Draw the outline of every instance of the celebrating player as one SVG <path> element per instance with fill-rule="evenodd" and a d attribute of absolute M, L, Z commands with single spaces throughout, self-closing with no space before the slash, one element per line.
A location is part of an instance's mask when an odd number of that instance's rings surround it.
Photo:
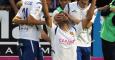
<path fill-rule="evenodd" d="M 41 1 L 39 0 L 22 0 L 22 5 L 16 16 L 14 17 L 13 22 L 14 24 L 18 24 L 19 26 L 20 40 L 19 38 L 20 52 L 20 60 L 35 60 L 35 59 L 39 60 L 43 60 L 43 55 L 42 51 L 39 46 L 39 38 L 42 27 L 41 29 L 41 25 L 45 24 L 45 21 L 43 21 L 42 16 L 43 16 L 42 12 L 42 8 Z"/>

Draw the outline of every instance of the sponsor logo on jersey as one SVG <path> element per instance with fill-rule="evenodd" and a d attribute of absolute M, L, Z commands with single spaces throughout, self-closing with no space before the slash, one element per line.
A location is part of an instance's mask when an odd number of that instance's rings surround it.
<path fill-rule="evenodd" d="M 70 45 L 74 44 L 75 40 L 66 39 L 60 38 L 59 41 L 61 44 Z"/>

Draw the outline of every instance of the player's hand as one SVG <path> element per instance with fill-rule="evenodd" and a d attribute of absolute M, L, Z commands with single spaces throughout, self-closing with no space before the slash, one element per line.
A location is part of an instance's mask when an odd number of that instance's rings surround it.
<path fill-rule="evenodd" d="M 68 20 L 72 18 L 74 17 L 69 14 L 65 12 L 64 11 L 65 19 Z"/>
<path fill-rule="evenodd" d="M 68 20 L 68 17 L 63 13 L 58 13 L 60 14 L 56 14 L 54 17 L 54 18 L 57 23 Z"/>
<path fill-rule="evenodd" d="M 62 21 L 63 19 L 61 14 L 57 14 L 54 16 L 54 20 L 58 23 Z"/>

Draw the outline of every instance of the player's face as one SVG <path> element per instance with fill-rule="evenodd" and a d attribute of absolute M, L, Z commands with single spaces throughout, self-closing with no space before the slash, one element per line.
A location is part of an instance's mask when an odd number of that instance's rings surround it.
<path fill-rule="evenodd" d="M 79 2 L 82 8 L 84 8 L 88 6 L 89 1 L 87 0 L 79 0 Z"/>
<path fill-rule="evenodd" d="M 55 16 L 55 20 L 58 25 L 59 25 L 65 20 L 63 19 L 67 19 L 64 17 L 64 13 L 60 13 L 56 15 Z"/>
<path fill-rule="evenodd" d="M 69 1 L 70 0 L 59 0 L 59 2 L 62 8 L 66 7 L 65 6 Z"/>

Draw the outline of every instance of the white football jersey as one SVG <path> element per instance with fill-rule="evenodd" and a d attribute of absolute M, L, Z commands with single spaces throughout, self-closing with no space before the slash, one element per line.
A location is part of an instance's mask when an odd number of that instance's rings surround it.
<path fill-rule="evenodd" d="M 60 29 L 59 26 L 58 26 L 54 24 L 53 23 L 52 28 L 48 27 L 47 27 L 51 40 L 52 51 L 53 50 L 55 51 L 52 52 L 52 56 L 53 60 L 77 60 L 77 56 L 76 49 L 77 49 L 76 44 L 76 35 L 80 33 L 75 34 L 77 33 L 75 32 L 79 32 L 82 31 L 82 25 L 80 22 L 79 26 L 78 24 L 76 28 L 78 29 L 76 29 L 73 27 L 69 28 L 71 29 L 66 32 Z"/>
<path fill-rule="evenodd" d="M 22 6 L 18 12 L 16 16 L 18 16 L 22 18 L 23 20 L 27 19 L 27 18 L 30 14 L 32 16 L 37 20 L 39 20 L 43 17 L 42 12 L 42 6 L 40 0 L 22 0 L 22 4 L 23 2 Z M 42 30 L 41 25 L 31 25 L 33 26 L 29 25 L 20 25 L 19 31 L 20 35 L 20 38 L 25 39 L 31 40 L 38 41 L 40 34 L 40 32 L 41 28 Z"/>
<path fill-rule="evenodd" d="M 77 3 L 78 2 L 71 2 L 73 3 L 69 3 L 69 8 L 68 5 L 65 6 L 64 11 L 68 13 L 68 11 L 70 15 L 74 17 L 72 18 L 75 18 L 81 20 L 87 17 L 86 16 L 86 15 L 89 8 L 91 4 L 88 4 L 90 5 L 85 8 L 81 8 Z M 77 46 L 86 47 L 90 47 L 91 45 L 91 28 L 87 29 L 84 29 L 80 34 L 77 39 Z M 93 24 L 95 17 L 95 15 L 94 15 L 92 20 L 91 21 Z"/>

